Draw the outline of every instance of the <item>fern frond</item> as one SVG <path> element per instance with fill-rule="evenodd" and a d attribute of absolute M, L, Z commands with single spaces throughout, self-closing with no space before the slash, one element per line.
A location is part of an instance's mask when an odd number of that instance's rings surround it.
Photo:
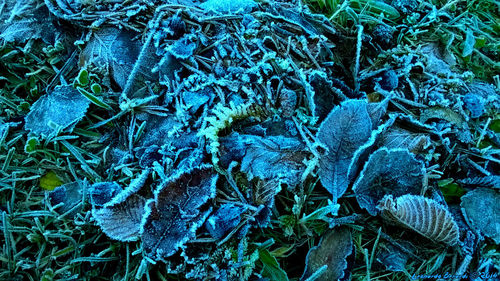
<path fill-rule="evenodd" d="M 219 158 L 218 156 L 220 144 L 218 140 L 219 138 L 219 132 L 231 126 L 236 121 L 245 119 L 251 117 L 258 119 L 260 121 L 269 115 L 267 111 L 259 105 L 251 102 L 238 105 L 236 105 L 232 102 L 230 102 L 229 106 L 225 106 L 218 104 L 212 111 L 212 115 L 205 118 L 207 126 L 198 133 L 199 136 L 204 136 L 209 142 L 209 150 L 212 155 L 212 161 L 214 166 L 218 166 Z"/>

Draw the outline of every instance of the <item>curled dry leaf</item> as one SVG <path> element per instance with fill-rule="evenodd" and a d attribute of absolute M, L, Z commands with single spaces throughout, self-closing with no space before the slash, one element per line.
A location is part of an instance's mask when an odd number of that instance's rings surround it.
<path fill-rule="evenodd" d="M 306 280 L 322 267 L 326 265 L 327 269 L 315 280 L 332 280 L 330 281 L 338 280 L 345 277 L 345 270 L 348 264 L 347 263 L 346 258 L 352 254 L 353 245 L 351 233 L 347 227 L 340 227 L 330 231 L 322 237 L 318 245 L 310 249 L 306 258 L 306 268 L 300 280 Z"/>
<path fill-rule="evenodd" d="M 451 246 L 456 245 L 459 241 L 459 229 L 450 212 L 443 206 L 431 199 L 416 195 L 403 195 L 395 200 L 392 195 L 386 195 L 381 201 L 378 207 L 382 212 L 383 217 L 401 224 L 408 228 L 413 230 L 431 240 L 444 243 Z"/>
<path fill-rule="evenodd" d="M 500 194 L 497 190 L 485 188 L 478 188 L 469 192 L 461 198 L 462 200 L 461 206 L 462 208 L 462 212 L 468 221 L 472 228 L 480 230 L 481 233 L 493 239 L 495 243 L 500 244 Z"/>

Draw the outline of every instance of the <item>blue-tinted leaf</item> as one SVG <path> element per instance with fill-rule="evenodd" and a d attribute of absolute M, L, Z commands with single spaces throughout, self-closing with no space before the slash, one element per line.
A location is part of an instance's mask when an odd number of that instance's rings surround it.
<path fill-rule="evenodd" d="M 76 181 L 74 182 L 68 183 L 57 187 L 52 191 L 48 193 L 48 196 L 52 206 L 62 203 L 64 204 L 57 209 L 57 210 L 61 215 L 71 210 L 68 216 L 73 216 L 77 213 L 81 211 L 85 199 L 84 197 L 85 191 L 84 191 L 87 187 L 87 181 Z M 81 204 L 78 206 L 76 205 Z"/>
<path fill-rule="evenodd" d="M 351 160 L 355 153 L 370 137 L 372 128 L 372 124 L 367 109 L 367 102 L 359 100 L 350 100 L 344 102 L 333 110 L 323 122 L 320 127 L 317 134 L 318 140 L 326 146 L 328 150 L 324 156 L 320 160 L 320 165 L 319 174 L 321 182 L 326 189 L 333 195 L 334 201 L 342 196 L 346 190 L 350 180 L 348 176 L 348 172 Z"/>
<path fill-rule="evenodd" d="M 463 48 L 462 55 L 464 57 L 468 56 L 472 54 L 474 50 L 474 47 L 476 40 L 472 30 L 471 29 L 467 29 L 466 35 Z"/>
<path fill-rule="evenodd" d="M 93 36 L 81 52 L 79 66 L 84 67 L 90 64 L 96 65 L 108 70 L 111 78 L 124 90 L 130 74 L 135 66 L 140 51 L 143 45 L 139 40 L 133 40 L 138 35 L 124 29 L 119 29 L 112 27 L 105 27 L 95 32 Z M 158 81 L 158 74 L 151 71 L 159 60 L 152 45 L 145 51 L 143 59 L 137 67 L 138 73 L 136 77 L 131 92 L 131 97 L 141 97 L 148 93 L 145 89 L 145 81 Z"/>
<path fill-rule="evenodd" d="M 489 111 L 496 112 L 500 111 L 500 95 L 498 89 L 494 85 L 482 82 L 475 82 L 468 85 L 469 93 L 470 94 L 478 96 L 481 101 L 481 104 L 485 107 L 485 111 Z"/>
<path fill-rule="evenodd" d="M 177 128 L 182 127 L 182 124 L 175 120 L 175 118 L 170 116 L 168 117 L 164 117 L 149 115 L 146 121 L 146 127 L 144 131 L 143 137 L 139 141 L 139 146 L 141 146 L 145 149 L 147 147 L 154 145 L 160 147 L 165 144 L 172 142 L 177 136 L 175 133 Z M 138 153 L 138 159 L 141 153 Z"/>
<path fill-rule="evenodd" d="M 346 258 L 353 253 L 353 243 L 349 229 L 344 227 L 340 227 L 327 232 L 321 239 L 318 245 L 310 249 L 306 258 L 306 268 L 300 280 L 305 280 L 313 275 L 317 270 L 326 265 L 328 270 L 323 271 L 319 278 L 314 280 L 327 280 L 331 281 L 338 280 L 345 277 L 345 271 L 347 267 L 347 263 Z"/>
<path fill-rule="evenodd" d="M 91 203 L 94 207 L 101 207 L 105 204 L 112 200 L 112 198 L 122 191 L 122 189 L 118 183 L 114 182 L 99 182 L 101 183 L 96 183 L 89 187 L 89 191 L 90 195 Z"/>
<path fill-rule="evenodd" d="M 485 188 L 476 188 L 460 198 L 462 201 L 461 205 L 463 214 L 471 227 L 478 230 L 483 234 L 493 239 L 495 243 L 500 244 L 500 193 L 498 190 Z"/>
<path fill-rule="evenodd" d="M 478 95 L 470 93 L 468 93 L 463 97 L 463 101 L 466 109 L 470 110 L 470 114 L 471 118 L 479 118 L 484 113 L 485 109 L 482 99 Z"/>
<path fill-rule="evenodd" d="M 400 248 L 396 247 L 391 244 L 387 243 L 379 243 L 379 249 L 376 255 L 376 260 L 385 266 L 387 270 L 395 272 L 404 272 L 406 269 L 406 265 L 409 258 L 409 255 L 401 250 Z M 410 245 L 405 245 L 405 249 L 411 247 L 411 243 Z"/>
<path fill-rule="evenodd" d="M 241 215 L 245 210 L 245 208 L 231 204 L 223 204 L 217 211 L 208 218 L 205 224 L 206 229 L 207 229 L 212 237 L 216 239 L 221 239 L 229 232 L 240 223 L 241 219 Z"/>
<path fill-rule="evenodd" d="M 366 209 L 372 215 L 376 215 L 378 211 L 376 207 L 378 202 L 386 195 L 390 194 L 398 197 L 407 194 L 420 194 L 423 186 L 425 171 L 424 164 L 416 159 L 407 149 L 393 149 L 381 148 L 374 152 L 368 160 L 353 187 L 358 202 L 361 207 Z"/>
<path fill-rule="evenodd" d="M 209 213 L 200 210 L 201 206 L 206 203 L 208 199 L 214 197 L 216 188 L 215 186 L 218 176 L 214 174 L 210 166 L 201 166 L 201 167 L 186 171 L 180 171 L 175 175 L 165 180 L 155 192 L 155 199 L 149 200 L 146 205 L 146 212 L 141 225 L 141 236 L 144 249 L 148 255 L 155 260 L 159 260 L 172 255 L 189 240 L 193 238 L 198 227 L 202 225 Z"/>
<path fill-rule="evenodd" d="M 453 73 L 450 66 L 451 60 L 445 59 L 439 48 L 436 44 L 429 44 L 422 47 L 421 50 L 424 56 L 425 67 L 425 71 L 435 74 L 439 76 L 447 77 L 454 74 Z"/>
<path fill-rule="evenodd" d="M 213 91 L 209 88 L 208 87 L 197 91 L 191 92 L 189 91 L 183 92 L 182 95 L 183 100 L 189 110 L 190 113 L 193 114 L 202 106 L 205 104 L 214 97 Z"/>
<path fill-rule="evenodd" d="M 118 193 L 108 202 L 103 206 L 108 206 L 112 206 L 125 202 L 128 198 L 134 194 L 135 194 L 142 188 L 146 181 L 149 175 L 150 171 L 146 169 L 147 170 L 143 170 L 139 176 L 133 180 L 131 182 L 128 187 Z"/>
<path fill-rule="evenodd" d="M 0 13 L 0 39 L 6 42 L 24 43 L 30 39 L 41 39 L 48 44 L 53 44 L 57 33 L 57 31 L 54 25 L 48 11 L 44 5 L 37 5 L 36 1 L 22 0 L 7 0 L 2 2 Z"/>
<path fill-rule="evenodd" d="M 310 155 L 305 150 L 305 146 L 301 141 L 296 138 L 289 138 L 281 136 L 273 136 L 263 137 L 247 135 L 241 135 L 240 141 L 246 143 L 245 153 L 241 162 L 241 171 L 246 172 L 250 180 L 255 177 L 262 179 L 279 179 L 290 186 L 294 186 L 299 183 L 301 175 L 305 168 L 303 161 Z"/>
<path fill-rule="evenodd" d="M 25 119 L 25 128 L 42 137 L 46 137 L 56 132 L 56 128 L 53 128 L 48 124 L 53 123 L 59 126 L 63 129 L 70 127 L 70 125 L 74 124 L 84 117 L 90 102 L 76 90 L 69 86 L 61 86 L 55 88 L 53 91 L 39 98 L 32 106 L 30 111 Z"/>
<path fill-rule="evenodd" d="M 176 41 L 171 45 L 168 48 L 169 53 L 178 59 L 183 60 L 190 58 L 193 54 L 196 48 L 196 44 L 192 42 L 191 43 L 187 37 L 184 37 Z"/>

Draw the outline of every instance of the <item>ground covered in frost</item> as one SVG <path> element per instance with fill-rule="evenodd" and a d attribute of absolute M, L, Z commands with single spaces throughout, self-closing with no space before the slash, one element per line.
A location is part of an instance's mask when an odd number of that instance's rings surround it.
<path fill-rule="evenodd" d="M 81 0 L 4 0 L 0 8 L 0 280 L 417 280 L 458 277 L 468 280 L 498 280 L 500 267 L 500 134 L 500 44 L 499 5 L 496 1 L 336 0 L 284 1 L 264 0 L 139 0 L 135 1 Z"/>

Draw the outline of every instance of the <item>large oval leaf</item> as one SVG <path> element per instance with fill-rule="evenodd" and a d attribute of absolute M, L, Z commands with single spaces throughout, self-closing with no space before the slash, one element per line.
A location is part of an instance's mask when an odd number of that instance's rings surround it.
<path fill-rule="evenodd" d="M 349 182 L 348 172 L 351 161 L 357 149 L 363 145 L 370 137 L 372 128 L 372 123 L 367 108 L 367 102 L 359 100 L 348 100 L 337 107 L 329 114 L 320 127 L 317 136 L 319 141 L 326 145 L 328 152 L 320 159 L 319 174 L 322 185 L 333 195 L 334 200 L 340 198 L 347 189 Z"/>
<path fill-rule="evenodd" d="M 149 256 L 155 260 L 159 260 L 172 255 L 190 239 L 194 237 L 195 233 L 199 226 L 203 224 L 209 212 L 203 212 L 200 208 L 210 198 L 214 198 L 216 188 L 215 186 L 218 176 L 214 174 L 210 166 L 201 166 L 201 167 L 186 171 L 182 171 L 167 179 L 155 192 L 155 199 L 149 200 L 146 205 L 146 213 L 143 219 L 141 227 L 141 236 L 144 249 Z"/>

